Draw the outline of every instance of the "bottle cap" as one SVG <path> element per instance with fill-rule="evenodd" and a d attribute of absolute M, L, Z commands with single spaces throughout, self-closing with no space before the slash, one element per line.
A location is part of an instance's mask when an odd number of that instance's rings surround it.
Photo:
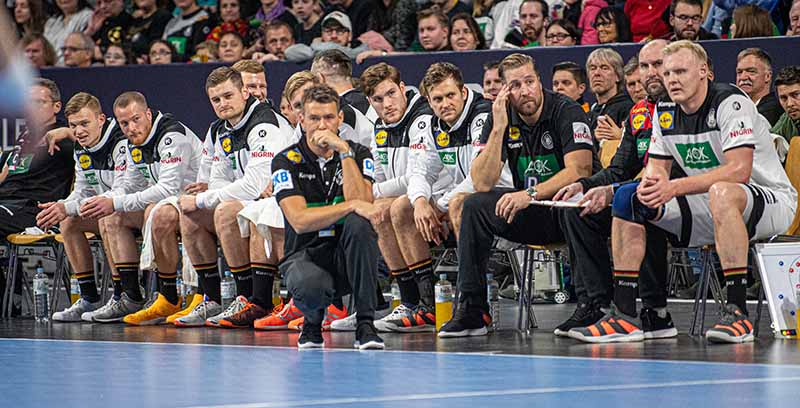
<path fill-rule="evenodd" d="M 439 276 L 440 280 L 447 280 L 447 275 L 445 273 L 441 273 Z"/>

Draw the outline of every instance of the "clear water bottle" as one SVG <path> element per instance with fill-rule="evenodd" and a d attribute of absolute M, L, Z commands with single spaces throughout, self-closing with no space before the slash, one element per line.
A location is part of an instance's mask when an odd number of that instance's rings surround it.
<path fill-rule="evenodd" d="M 70 280 L 70 300 L 71 304 L 73 304 L 79 300 L 80 296 L 80 290 L 79 283 L 77 278 L 74 274 Z"/>
<path fill-rule="evenodd" d="M 435 291 L 435 305 L 436 329 L 438 332 L 442 326 L 450 320 L 452 319 L 452 315 L 454 292 L 452 284 L 446 279 L 446 274 L 440 274 L 440 280 L 436 282 L 434 289 Z"/>
<path fill-rule="evenodd" d="M 487 300 L 490 307 L 490 311 L 492 319 L 491 330 L 496 332 L 500 319 L 499 296 L 499 285 L 491 273 L 486 273 L 487 287 Z"/>
<path fill-rule="evenodd" d="M 34 300 L 34 313 L 36 322 L 44 323 L 49 321 L 48 282 L 47 276 L 45 274 L 41 262 L 39 262 L 36 267 L 36 271 L 33 282 Z"/>
<path fill-rule="evenodd" d="M 224 277 L 221 283 L 221 297 L 223 310 L 227 309 L 227 308 L 234 300 L 236 296 L 236 290 L 235 281 L 232 274 L 230 270 L 225 270 Z"/>
<path fill-rule="evenodd" d="M 272 302 L 273 306 L 277 306 L 276 307 L 280 305 L 282 301 L 281 297 L 280 284 L 280 279 L 276 276 L 273 282 L 272 295 Z"/>
<path fill-rule="evenodd" d="M 398 280 L 393 280 L 391 284 L 391 293 L 392 299 L 391 306 L 392 310 L 393 310 L 401 304 L 401 294 L 399 285 L 397 281 Z"/>
<path fill-rule="evenodd" d="M 184 284 L 181 278 L 177 278 L 176 281 L 176 291 L 178 295 L 178 302 L 179 306 L 183 309 L 185 307 L 186 303 L 186 289 Z"/>

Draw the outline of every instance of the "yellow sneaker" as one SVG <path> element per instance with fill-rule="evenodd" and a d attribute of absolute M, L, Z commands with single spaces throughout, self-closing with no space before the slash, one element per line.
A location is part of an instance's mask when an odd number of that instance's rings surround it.
<path fill-rule="evenodd" d="M 123 319 L 124 322 L 132 325 L 156 325 L 164 322 L 166 318 L 180 311 L 180 305 L 170 303 L 164 296 L 157 292 L 157 298 L 147 307 L 135 313 L 127 315 Z"/>
<path fill-rule="evenodd" d="M 167 317 L 165 321 L 166 324 L 173 324 L 176 319 L 183 317 L 191 313 L 193 309 L 203 301 L 204 296 L 199 294 L 192 294 L 190 300 L 190 301 L 184 309 L 178 312 Z"/>

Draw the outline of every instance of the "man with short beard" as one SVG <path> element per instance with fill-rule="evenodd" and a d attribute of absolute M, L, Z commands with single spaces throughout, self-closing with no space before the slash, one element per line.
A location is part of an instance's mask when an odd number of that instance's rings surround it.
<path fill-rule="evenodd" d="M 776 89 L 779 100 L 785 112 L 771 129 L 771 133 L 778 134 L 790 141 L 794 137 L 800 135 L 800 66 L 791 66 L 785 67 L 779 71 L 775 81 Z"/>
<path fill-rule="evenodd" d="M 544 28 L 548 20 L 549 6 L 544 0 L 525 0 L 520 4 L 519 11 L 519 25 L 518 29 L 514 29 L 507 34 L 505 38 L 505 43 L 509 44 L 515 48 L 525 48 L 539 46 L 545 44 L 545 32 Z"/>
<path fill-rule="evenodd" d="M 758 112 L 768 120 L 771 126 L 775 124 L 783 113 L 783 110 L 776 97 L 771 91 L 772 73 L 772 61 L 770 56 L 763 50 L 759 48 L 747 48 L 739 53 L 737 57 L 736 76 L 736 85 L 741 89 L 755 102 Z"/>
<path fill-rule="evenodd" d="M 672 41 L 683 40 L 697 41 L 702 40 L 713 40 L 719 38 L 715 34 L 707 32 L 702 26 L 703 20 L 703 2 L 700 0 L 673 0 L 670 6 L 670 12 L 669 21 L 673 30 Z"/>

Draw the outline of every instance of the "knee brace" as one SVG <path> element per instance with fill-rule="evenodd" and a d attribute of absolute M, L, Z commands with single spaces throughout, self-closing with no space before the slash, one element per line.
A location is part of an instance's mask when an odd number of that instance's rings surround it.
<path fill-rule="evenodd" d="M 631 222 L 639 224 L 643 224 L 650 220 L 655 219 L 659 210 L 650 208 L 642 204 L 638 199 L 636 192 L 639 182 L 632 182 L 623 185 L 616 189 L 613 200 L 612 207 L 612 212 L 613 216 Z"/>

